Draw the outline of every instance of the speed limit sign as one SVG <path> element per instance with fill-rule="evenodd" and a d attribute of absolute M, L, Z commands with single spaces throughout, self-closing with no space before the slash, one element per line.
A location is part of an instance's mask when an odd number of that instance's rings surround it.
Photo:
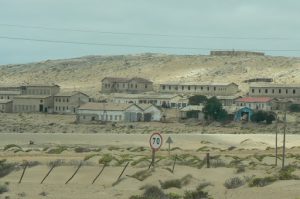
<path fill-rule="evenodd" d="M 150 138 L 149 143 L 150 141 L 150 147 L 153 149 L 151 150 L 158 151 L 162 145 L 163 141 L 163 139 L 160 133 L 156 132 L 157 133 L 153 133 Z"/>

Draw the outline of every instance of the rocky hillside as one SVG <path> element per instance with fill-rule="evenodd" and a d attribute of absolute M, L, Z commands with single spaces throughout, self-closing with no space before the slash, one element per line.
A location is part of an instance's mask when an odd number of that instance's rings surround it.
<path fill-rule="evenodd" d="M 273 78 L 276 83 L 300 83 L 300 58 L 261 56 L 235 57 L 225 56 L 179 55 L 149 54 L 139 54 L 137 55 L 103 56 L 90 56 L 71 59 L 55 60 L 51 60 L 35 63 L 12 65 L 6 65 L 0 66 L 0 84 L 16 84 L 25 82 L 38 83 L 54 82 L 62 86 L 63 89 L 70 90 L 75 89 L 85 91 L 90 94 L 94 94 L 100 90 L 101 79 L 106 76 L 114 76 L 127 77 L 138 76 L 148 78 L 157 83 L 173 81 L 188 82 L 202 81 L 209 82 L 213 81 L 218 82 L 234 82 L 240 84 L 243 92 L 247 91 L 247 84 L 242 83 L 242 81 L 250 78 L 261 77 L 268 77 Z"/>

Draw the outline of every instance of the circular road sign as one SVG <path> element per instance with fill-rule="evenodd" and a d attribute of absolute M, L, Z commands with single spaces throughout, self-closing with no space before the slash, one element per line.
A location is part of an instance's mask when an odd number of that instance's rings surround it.
<path fill-rule="evenodd" d="M 162 145 L 163 141 L 163 139 L 160 133 L 156 132 L 152 134 L 149 141 L 150 143 L 150 147 L 155 151 L 159 150 Z"/>

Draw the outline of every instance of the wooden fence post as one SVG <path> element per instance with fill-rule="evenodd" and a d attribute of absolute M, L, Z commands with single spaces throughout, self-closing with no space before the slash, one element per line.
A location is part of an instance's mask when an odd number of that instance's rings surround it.
<path fill-rule="evenodd" d="M 175 157 L 175 158 L 172 170 L 172 173 L 174 173 L 175 166 L 177 158 L 177 154 Z"/>
<path fill-rule="evenodd" d="M 66 184 L 71 181 L 73 177 L 74 177 L 81 167 L 82 165 L 82 163 L 80 163 L 78 167 L 72 176 L 67 180 L 65 184 Z"/>
<path fill-rule="evenodd" d="M 43 179 L 40 184 L 44 184 L 43 183 L 45 180 L 56 166 L 56 164 L 53 164 L 51 168 L 48 172 Z"/>
<path fill-rule="evenodd" d="M 27 160 L 23 169 L 23 171 L 18 183 L 20 184 L 21 183 L 24 176 L 26 170 L 28 166 L 28 163 Z"/>
<path fill-rule="evenodd" d="M 101 174 L 106 166 L 106 164 L 104 164 L 101 170 L 98 174 L 94 179 L 92 182 L 93 185 L 94 183 L 98 178 Z"/>
<path fill-rule="evenodd" d="M 210 154 L 208 153 L 207 152 L 206 157 L 207 168 L 210 168 Z"/>

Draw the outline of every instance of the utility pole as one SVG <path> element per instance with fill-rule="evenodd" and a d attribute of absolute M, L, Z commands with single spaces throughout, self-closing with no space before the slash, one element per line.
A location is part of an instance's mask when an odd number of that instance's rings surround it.
<path fill-rule="evenodd" d="M 277 166 L 278 162 L 278 126 L 279 118 L 280 117 L 276 116 L 276 129 L 275 144 L 275 166 Z"/>
<path fill-rule="evenodd" d="M 286 125 L 287 121 L 286 122 L 287 118 L 286 119 L 287 112 L 287 105 L 285 102 L 285 106 L 284 121 L 284 125 L 283 140 L 283 150 L 282 165 L 282 169 L 284 169 L 285 163 L 285 149 L 286 135 L 286 131 L 287 123 Z"/>

